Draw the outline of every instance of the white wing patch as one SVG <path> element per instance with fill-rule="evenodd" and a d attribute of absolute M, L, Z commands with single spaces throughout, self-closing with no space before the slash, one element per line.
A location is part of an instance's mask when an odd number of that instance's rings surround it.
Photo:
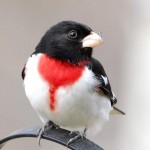
<path fill-rule="evenodd" d="M 115 94 L 112 92 L 113 96 L 113 98 L 111 99 L 115 100 L 116 98 Z"/>
<path fill-rule="evenodd" d="M 106 86 L 108 83 L 108 78 L 106 76 L 102 76 L 101 74 L 101 76 L 103 79 Z"/>

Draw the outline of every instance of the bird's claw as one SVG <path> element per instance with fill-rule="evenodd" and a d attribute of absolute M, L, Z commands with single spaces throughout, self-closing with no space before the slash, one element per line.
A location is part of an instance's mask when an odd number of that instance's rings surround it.
<path fill-rule="evenodd" d="M 42 136 L 44 132 L 44 127 L 43 127 L 38 131 L 37 135 L 38 139 L 38 143 L 40 147 L 40 141 Z"/>
<path fill-rule="evenodd" d="M 82 137 L 79 133 L 78 135 L 77 135 L 69 140 L 67 143 L 67 147 L 71 144 L 78 140 L 78 139 Z"/>
<path fill-rule="evenodd" d="M 76 134 L 80 134 L 80 132 L 78 131 L 71 131 L 69 135 L 72 136 L 70 135 Z"/>
<path fill-rule="evenodd" d="M 76 135 L 67 142 L 67 147 L 71 144 L 78 140 L 80 138 L 84 139 L 86 136 L 86 130 L 88 129 L 85 128 L 82 134 L 80 132 L 76 131 L 71 131 L 69 135 L 76 134 Z"/>
<path fill-rule="evenodd" d="M 38 140 L 39 147 L 40 145 L 41 138 L 44 133 L 45 132 L 53 128 L 57 129 L 60 128 L 59 126 L 55 124 L 51 121 L 50 121 L 47 123 L 41 128 L 40 129 L 37 134 Z"/>

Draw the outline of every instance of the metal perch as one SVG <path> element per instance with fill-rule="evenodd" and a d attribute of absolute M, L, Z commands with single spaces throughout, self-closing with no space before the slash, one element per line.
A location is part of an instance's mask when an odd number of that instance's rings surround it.
<path fill-rule="evenodd" d="M 57 129 L 53 128 L 52 129 L 43 134 L 42 139 L 50 140 L 51 141 L 55 142 L 64 146 L 67 146 L 67 143 L 70 138 L 70 131 L 61 128 Z M 30 137 L 35 137 L 36 139 L 38 131 L 42 127 L 40 126 L 36 127 L 29 127 L 21 129 L 18 130 L 5 137 L 1 139 L 0 140 L 0 149 L 10 140 L 17 139 L 15 138 Z M 75 142 L 69 145 L 68 148 L 72 149 L 73 150 L 105 150 L 103 149 L 91 141 L 85 138 L 83 139 L 80 138 Z"/>

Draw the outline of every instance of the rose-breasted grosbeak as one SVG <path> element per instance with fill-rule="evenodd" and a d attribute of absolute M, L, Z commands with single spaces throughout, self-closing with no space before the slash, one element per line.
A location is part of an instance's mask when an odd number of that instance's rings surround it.
<path fill-rule="evenodd" d="M 85 25 L 76 22 L 70 21 L 63 21 L 51 27 L 45 34 L 42 38 L 40 42 L 37 46 L 34 53 L 29 58 L 22 72 L 22 77 L 24 80 L 24 84 L 25 92 L 32 106 L 35 110 L 44 124 L 51 123 L 61 126 L 69 128 L 75 131 L 79 131 L 79 136 L 74 138 L 75 140 L 80 136 L 85 136 L 85 131 L 89 132 L 91 130 L 96 132 L 101 129 L 104 123 L 109 120 L 109 115 L 113 108 L 117 100 L 111 89 L 109 81 L 104 69 L 99 61 L 92 57 L 92 49 L 102 43 L 102 39 L 101 36 L 93 32 L 92 29 Z M 72 138 L 69 143 L 73 141 Z M 116 109 L 117 111 L 122 112 Z"/>

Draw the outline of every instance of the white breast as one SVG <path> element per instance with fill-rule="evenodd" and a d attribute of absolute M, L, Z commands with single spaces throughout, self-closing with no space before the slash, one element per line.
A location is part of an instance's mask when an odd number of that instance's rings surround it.
<path fill-rule="evenodd" d="M 43 122 L 45 123 L 49 120 L 51 120 L 55 123 L 62 126 L 67 127 L 69 127 L 75 129 L 81 129 L 86 127 L 90 129 L 95 129 L 91 132 L 95 131 L 100 130 L 103 125 L 109 118 L 109 112 L 112 110 L 110 102 L 107 98 L 103 96 L 98 94 L 94 91 L 95 87 L 95 86 L 99 84 L 99 82 L 94 76 L 93 72 L 87 68 L 86 67 L 81 78 L 76 83 L 71 86 L 59 87 L 59 88 L 56 92 L 56 107 L 54 111 L 51 111 L 49 105 L 49 98 L 50 96 L 49 91 L 50 85 L 45 81 L 41 77 L 38 72 L 37 65 L 41 54 L 37 54 L 39 55 L 34 55 L 30 58 L 29 59 L 26 65 L 26 75 L 24 81 L 25 91 L 28 98 L 31 104 L 40 117 Z"/>

